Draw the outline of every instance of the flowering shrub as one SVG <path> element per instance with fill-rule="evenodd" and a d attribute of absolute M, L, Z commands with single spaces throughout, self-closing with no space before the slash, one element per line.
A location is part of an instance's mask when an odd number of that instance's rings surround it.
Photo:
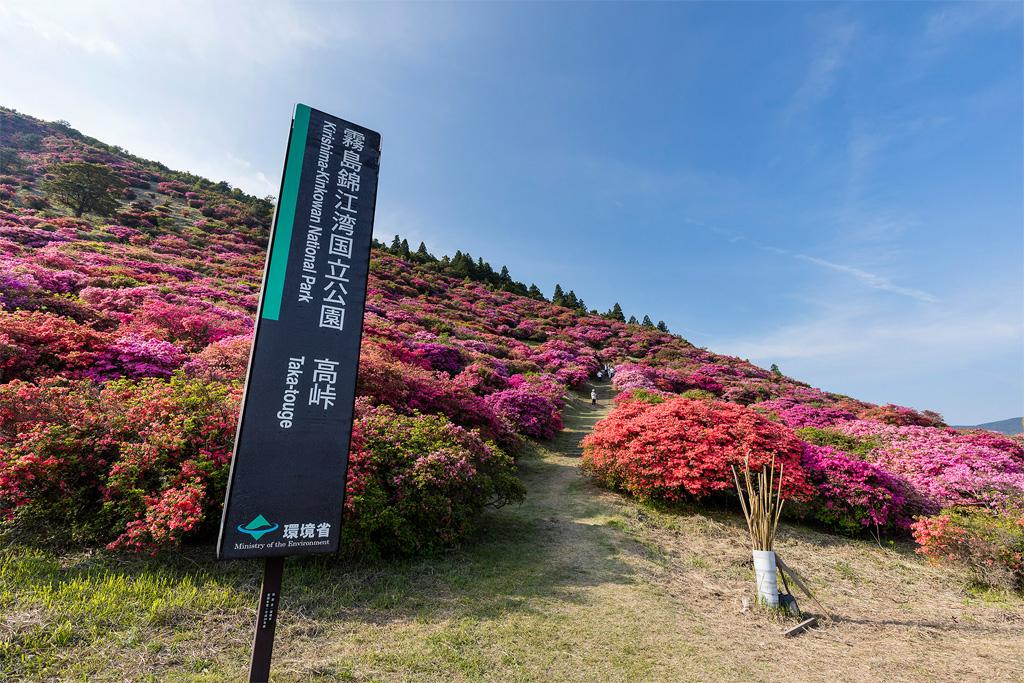
<path fill-rule="evenodd" d="M 210 381 L 227 381 L 240 379 L 244 377 L 251 351 L 252 340 L 247 334 L 223 339 L 208 346 L 189 361 L 184 368 L 187 374 Z"/>
<path fill-rule="evenodd" d="M 114 379 L 120 377 L 138 378 L 147 376 L 158 377 L 169 377 L 184 360 L 184 355 L 179 347 L 169 342 L 147 338 L 137 334 L 128 334 L 113 342 L 107 349 L 97 354 L 92 366 L 85 371 L 87 375 L 96 379 Z"/>
<path fill-rule="evenodd" d="M 813 427 L 818 428 L 825 428 L 830 427 L 841 421 L 855 419 L 855 415 L 851 412 L 840 408 L 801 403 L 791 398 L 779 398 L 758 403 L 752 406 L 757 411 L 776 416 L 785 424 L 793 428 Z"/>
<path fill-rule="evenodd" d="M 111 382 L 101 387 L 89 381 L 45 380 L 38 385 L 16 382 L 0 385 L 0 513 L 25 534 L 65 541 L 112 543 L 112 547 L 143 548 L 180 540 L 184 534 L 208 519 L 209 504 L 202 501 L 221 502 L 241 391 L 220 385 L 205 384 L 176 377 L 169 382 L 156 379 Z"/>
<path fill-rule="evenodd" d="M 12 313 L 0 311 L 0 381 L 15 379 L 28 379 L 60 373 L 71 375 L 79 374 L 92 364 L 100 348 L 105 347 L 106 335 L 89 326 L 80 324 L 69 318 L 45 312 L 20 310 Z"/>
<path fill-rule="evenodd" d="M 872 420 L 895 426 L 945 427 L 942 416 L 931 411 L 919 412 L 911 408 L 890 404 L 871 407 L 860 412 L 857 417 L 863 420 Z"/>
<path fill-rule="evenodd" d="M 910 522 L 905 484 L 877 466 L 850 456 L 831 447 L 808 444 L 805 448 L 802 463 L 817 493 L 811 505 L 815 518 L 831 528 L 847 533 L 857 533 L 868 527 L 890 527 L 909 528 Z"/>
<path fill-rule="evenodd" d="M 872 421 L 855 420 L 836 424 L 833 429 L 848 436 L 873 439 L 881 444 L 868 455 L 872 462 L 907 481 L 911 485 L 921 512 L 933 513 L 942 507 L 961 505 L 995 505 L 1024 494 L 1024 456 L 1011 440 L 994 437 L 983 439 L 951 430 L 917 426 L 894 426 Z M 1001 447 L 992 447 L 997 441 Z"/>
<path fill-rule="evenodd" d="M 684 379 L 681 374 L 673 370 L 635 364 L 621 364 L 615 368 L 612 383 L 613 388 L 620 392 L 632 389 L 654 390 L 675 393 L 684 387 Z"/>
<path fill-rule="evenodd" d="M 998 511 L 981 508 L 955 507 L 945 509 L 935 516 L 922 518 L 913 524 L 913 535 L 919 545 L 918 552 L 936 562 L 952 562 L 966 567 L 976 582 L 981 584 L 1024 591 L 1024 509 L 1018 506 Z"/>
<path fill-rule="evenodd" d="M 439 416 L 402 416 L 386 406 L 372 409 L 360 420 L 349 463 L 348 494 L 346 502 L 346 521 L 343 527 L 345 546 L 363 554 L 410 554 L 441 545 L 457 542 L 470 533 L 484 508 L 522 500 L 525 490 L 513 472 L 513 461 L 495 445 Z"/>
<path fill-rule="evenodd" d="M 427 368 L 444 372 L 452 377 L 462 371 L 465 364 L 458 349 L 443 344 L 431 342 L 420 342 L 412 345 L 412 352 L 413 356 L 423 359 Z"/>
<path fill-rule="evenodd" d="M 748 453 L 750 469 L 759 470 L 775 459 L 777 467 L 784 467 L 784 496 L 808 500 L 813 491 L 802 466 L 803 444 L 788 427 L 774 423 L 752 410 L 729 403 L 675 398 L 656 404 L 634 401 L 621 402 L 583 441 L 585 468 L 600 482 L 638 496 L 661 499 L 672 502 L 731 491 L 734 487 L 732 466 L 742 467 Z"/>
<path fill-rule="evenodd" d="M 518 432 L 534 438 L 549 439 L 562 429 L 561 404 L 542 394 L 534 392 L 527 385 L 493 393 L 485 397 L 485 403 L 499 417 L 510 422 Z"/>

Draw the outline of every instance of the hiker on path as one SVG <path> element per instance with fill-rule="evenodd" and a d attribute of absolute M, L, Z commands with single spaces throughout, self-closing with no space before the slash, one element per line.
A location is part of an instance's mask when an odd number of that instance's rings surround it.
<path fill-rule="evenodd" d="M 596 388 L 592 388 L 591 393 L 592 406 L 593 405 L 597 405 L 597 395 Z"/>

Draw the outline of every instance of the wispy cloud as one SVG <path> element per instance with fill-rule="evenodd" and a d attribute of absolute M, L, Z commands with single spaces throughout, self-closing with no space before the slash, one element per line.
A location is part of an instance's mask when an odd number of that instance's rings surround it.
<path fill-rule="evenodd" d="M 914 79 L 919 78 L 926 73 L 947 54 L 961 46 L 969 44 L 968 39 L 978 40 L 977 34 L 1016 29 L 1019 35 L 1024 7 L 1021 2 L 1009 1 L 987 2 L 983 1 L 945 3 L 937 9 L 926 15 L 917 35 L 909 39 L 907 45 L 909 57 L 906 64 L 900 68 L 905 72 L 903 78 Z"/>
<path fill-rule="evenodd" d="M 976 1 L 974 2 L 963 2 L 946 5 L 928 16 L 925 22 L 925 38 L 933 44 L 945 44 L 966 34 L 979 30 L 1002 30 L 1020 23 L 1022 16 L 1022 6 L 1021 2 L 1004 1 L 988 2 Z"/>
<path fill-rule="evenodd" d="M 868 271 L 861 268 L 811 255 L 753 241 L 734 231 L 716 226 L 706 226 L 707 230 L 733 244 L 747 242 L 757 248 L 767 252 L 813 264 L 822 268 L 852 276 L 859 283 L 871 289 L 880 290 L 907 297 L 926 303 L 938 303 L 939 299 L 932 294 L 923 290 L 898 285 L 886 276 Z M 702 225 L 695 221 L 686 221 L 694 225 Z"/>
<path fill-rule="evenodd" d="M 937 303 L 938 299 L 931 294 L 922 290 L 900 286 L 895 284 L 887 277 L 855 267 L 800 253 L 794 253 L 793 257 L 800 260 L 818 265 L 825 268 L 850 275 L 867 287 L 900 295 L 928 303 Z"/>
<path fill-rule="evenodd" d="M 820 358 L 853 360 L 871 358 L 875 361 L 898 353 L 915 354 L 918 364 L 946 357 L 962 356 L 971 351 L 993 352 L 1020 344 L 1024 331 L 1024 325 L 1001 312 L 947 311 L 911 316 L 904 314 L 879 316 L 877 311 L 869 307 L 850 307 L 849 310 L 834 310 L 807 320 L 782 326 L 772 332 L 755 337 L 719 341 L 722 349 L 739 356 L 767 362 L 774 360 Z"/>
<path fill-rule="evenodd" d="M 1020 350 L 1024 344 L 1024 326 L 1010 296 L 1001 297 L 989 308 L 977 308 L 978 296 L 963 297 L 951 307 L 888 311 L 869 305 L 821 301 L 800 320 L 780 324 L 775 329 L 753 330 L 745 336 L 711 339 L 712 348 L 762 364 L 779 363 L 785 372 L 821 387 L 878 402 L 893 402 L 938 410 L 954 423 L 971 424 L 992 420 L 1003 414 L 1020 414 L 1024 404 L 1020 381 L 1024 370 Z M 993 360 L 1000 372 L 992 371 Z"/>
<path fill-rule="evenodd" d="M 848 59 L 860 30 L 856 23 L 841 23 L 825 31 L 816 56 L 811 62 L 803 79 L 793 94 L 783 111 L 783 119 L 788 120 L 808 110 L 828 97 L 834 90 L 842 70 L 846 67 Z"/>
<path fill-rule="evenodd" d="M 13 2 L 9 4 L 0 5 L 0 34 L 12 35 L 18 33 L 31 35 L 36 39 L 57 46 L 61 46 L 83 51 L 89 54 L 115 57 L 121 54 L 121 47 L 102 26 L 89 19 L 83 21 L 69 20 L 65 8 L 55 3 L 25 3 Z"/>

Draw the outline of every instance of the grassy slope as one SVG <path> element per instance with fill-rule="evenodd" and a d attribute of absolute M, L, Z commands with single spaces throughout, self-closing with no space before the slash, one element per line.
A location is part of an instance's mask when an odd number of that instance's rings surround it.
<path fill-rule="evenodd" d="M 791 641 L 780 638 L 781 620 L 758 612 L 739 613 L 740 596 L 753 593 L 741 518 L 728 513 L 665 513 L 590 486 L 577 472 L 578 441 L 609 406 L 576 397 L 567 413 L 567 430 L 551 443 L 534 447 L 521 463 L 529 494 L 526 504 L 490 513 L 476 542 L 440 556 L 383 567 L 311 559 L 288 561 L 274 680 L 454 680 L 461 681 L 574 680 L 862 680 L 870 676 L 887 680 L 1019 679 L 1024 662 L 1024 601 L 999 594 L 964 595 L 950 573 L 923 565 L 907 548 L 884 549 L 799 528 L 786 530 L 779 551 L 807 574 L 819 597 L 840 617 L 833 625 Z M 208 548 L 152 560 L 103 555 L 57 558 L 21 548 L 0 553 L 0 680 L 218 681 L 243 678 L 260 567 L 254 563 L 215 564 Z"/>

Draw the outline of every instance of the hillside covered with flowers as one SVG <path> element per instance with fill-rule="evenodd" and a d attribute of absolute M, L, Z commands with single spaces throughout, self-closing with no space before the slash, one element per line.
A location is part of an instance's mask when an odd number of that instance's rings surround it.
<path fill-rule="evenodd" d="M 790 491 L 803 515 L 847 534 L 870 530 L 917 534 L 926 552 L 984 563 L 993 555 L 1019 586 L 1022 568 L 1024 465 L 1022 442 L 992 433 L 953 431 L 936 414 L 893 405 L 879 406 L 822 390 L 740 359 L 716 354 L 656 327 L 593 314 L 563 296 L 550 301 L 507 276 L 454 277 L 448 259 L 418 258 L 397 240 L 373 253 L 346 503 L 346 545 L 365 553 L 410 553 L 464 539 L 485 507 L 519 501 L 526 494 L 516 475 L 515 460 L 525 439 L 549 439 L 561 429 L 565 392 L 591 382 L 605 365 L 613 367 L 618 406 L 585 442 L 584 466 L 600 482 L 635 495 L 676 501 L 730 494 L 733 464 L 785 463 Z M 63 123 L 47 123 L 0 109 L 0 523 L 6 533 L 37 541 L 148 550 L 209 537 L 219 518 L 264 263 L 272 204 L 219 183 L 165 168 L 81 135 Z M 55 173 L 75 162 L 108 169 L 118 180 L 113 205 L 99 216 L 56 200 Z"/>

